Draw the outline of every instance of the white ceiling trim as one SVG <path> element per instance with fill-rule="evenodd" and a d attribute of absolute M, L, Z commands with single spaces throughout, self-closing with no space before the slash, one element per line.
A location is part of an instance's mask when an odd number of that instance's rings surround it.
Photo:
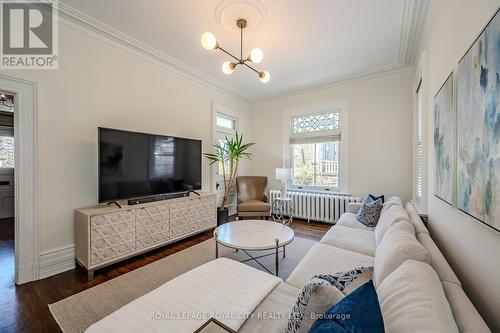
<path fill-rule="evenodd" d="M 401 65 L 414 66 L 416 61 L 419 43 L 421 39 L 424 28 L 425 21 L 427 16 L 430 2 L 430 0 L 404 0 L 403 8 L 402 12 L 401 31 L 398 59 L 398 63 Z"/>
<path fill-rule="evenodd" d="M 166 68 L 183 77 L 192 79 L 201 84 L 220 93 L 226 94 L 246 103 L 250 102 L 250 98 L 239 91 L 225 84 L 206 75 L 186 64 L 177 60 L 158 50 L 89 16 L 60 1 L 59 4 L 60 22 L 73 31 L 97 39 L 104 39 L 107 44 L 111 41 L 116 42 L 112 45 L 123 51 L 140 56 L 144 59 Z"/>
<path fill-rule="evenodd" d="M 414 72 L 415 68 L 413 66 L 393 65 L 374 69 L 372 71 L 368 71 L 354 75 L 349 75 L 342 78 L 339 78 L 333 81 L 325 82 L 321 84 L 312 85 L 308 87 L 304 87 L 299 89 L 291 90 L 284 93 L 279 93 L 275 95 L 254 101 L 255 104 L 270 102 L 294 95 L 313 92 L 334 87 L 362 81 L 369 79 L 381 78 L 407 72 Z"/>
<path fill-rule="evenodd" d="M 337 84 L 342 84 L 351 80 L 359 80 L 371 77 L 379 73 L 385 75 L 390 72 L 403 70 L 414 65 L 418 48 L 429 6 L 429 0 L 404 0 L 401 24 L 401 33 L 398 57 L 398 63 L 369 70 L 359 73 L 354 73 L 332 80 L 283 91 L 268 97 L 257 99 L 253 99 L 236 89 L 215 79 L 172 57 L 106 24 L 87 15 L 60 1 L 59 4 L 60 22 L 73 31 L 91 38 L 103 41 L 108 46 L 113 46 L 120 51 L 138 56 L 145 60 L 169 70 L 185 78 L 191 79 L 217 92 L 225 94 L 246 103 L 253 102 L 264 102 L 293 94 L 325 88 Z M 110 45 L 110 41 L 115 42 Z"/>

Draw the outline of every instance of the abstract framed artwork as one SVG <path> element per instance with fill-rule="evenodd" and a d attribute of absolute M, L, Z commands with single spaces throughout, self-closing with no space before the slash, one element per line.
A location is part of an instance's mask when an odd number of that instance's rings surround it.
<path fill-rule="evenodd" d="M 475 218 L 500 231 L 500 16 L 497 12 L 458 64 L 458 97 L 457 101 L 458 121 L 458 171 L 457 204 L 459 209 Z"/>
<path fill-rule="evenodd" d="M 434 98 L 434 150 L 435 154 L 434 195 L 439 198 L 452 205 L 454 204 L 454 195 L 455 191 L 454 187 L 455 163 L 455 122 L 454 101 L 453 78 L 453 73 L 451 73 L 437 93 Z"/>

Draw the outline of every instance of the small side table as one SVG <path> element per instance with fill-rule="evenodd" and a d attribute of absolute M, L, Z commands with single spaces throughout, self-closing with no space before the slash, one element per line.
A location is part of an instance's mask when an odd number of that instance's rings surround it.
<path fill-rule="evenodd" d="M 289 225 L 292 224 L 295 211 L 294 212 L 293 202 L 291 198 L 275 198 L 273 202 L 272 209 L 272 215 L 273 221 L 281 223 L 285 225 Z"/>

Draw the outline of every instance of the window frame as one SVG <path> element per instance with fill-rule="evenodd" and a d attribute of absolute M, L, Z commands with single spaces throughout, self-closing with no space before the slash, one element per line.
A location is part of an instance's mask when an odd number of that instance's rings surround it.
<path fill-rule="evenodd" d="M 293 168 L 293 149 L 289 139 L 296 137 L 303 137 L 307 138 L 322 137 L 329 135 L 341 135 L 339 147 L 339 177 L 338 181 L 339 185 L 337 189 L 319 186 L 293 185 L 291 179 L 288 183 L 289 189 L 297 191 L 304 191 L 321 192 L 325 191 L 330 193 L 349 194 L 348 179 L 348 167 L 349 117 L 349 104 L 348 100 L 341 100 L 337 101 L 331 101 L 319 104 L 291 108 L 284 110 L 283 115 L 283 166 L 289 168 Z M 339 130 L 318 131 L 309 133 L 293 133 L 293 119 L 300 116 L 330 113 L 333 112 L 339 112 Z"/>

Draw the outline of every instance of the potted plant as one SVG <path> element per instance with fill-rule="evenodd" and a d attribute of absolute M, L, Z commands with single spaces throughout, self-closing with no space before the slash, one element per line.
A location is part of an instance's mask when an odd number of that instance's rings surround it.
<path fill-rule="evenodd" d="M 214 153 L 204 153 L 205 157 L 210 161 L 210 165 L 217 163 L 221 166 L 223 175 L 224 193 L 220 207 L 218 207 L 217 216 L 217 224 L 220 225 L 228 222 L 228 208 L 226 207 L 230 194 L 231 190 L 235 183 L 239 162 L 242 158 L 250 159 L 254 155 L 247 150 L 255 143 L 243 143 L 243 135 L 239 135 L 236 131 L 235 137 L 226 137 L 223 143 L 218 142 L 213 145 L 214 149 Z"/>

